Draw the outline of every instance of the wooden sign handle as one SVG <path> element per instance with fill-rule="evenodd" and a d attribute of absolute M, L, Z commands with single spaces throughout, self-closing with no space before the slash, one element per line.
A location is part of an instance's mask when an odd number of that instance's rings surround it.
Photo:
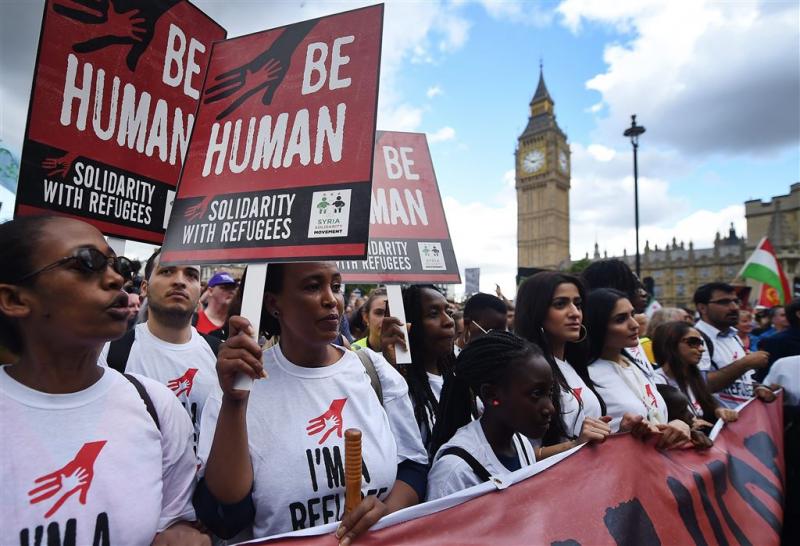
<path fill-rule="evenodd" d="M 354 509 L 361 501 L 362 467 L 362 434 L 360 430 L 352 428 L 344 431 L 345 441 L 345 515 Z"/>

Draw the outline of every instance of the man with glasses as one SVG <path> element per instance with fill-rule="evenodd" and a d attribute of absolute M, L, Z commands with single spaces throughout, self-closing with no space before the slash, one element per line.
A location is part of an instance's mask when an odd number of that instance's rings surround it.
<path fill-rule="evenodd" d="M 734 327 L 739 319 L 739 301 L 732 286 L 726 283 L 716 282 L 700 286 L 696 291 L 693 299 L 701 318 L 694 327 L 704 336 L 707 347 L 699 364 L 700 370 L 707 373 L 706 381 L 710 391 L 715 392 L 717 397 L 725 407 L 734 408 L 754 395 L 756 383 L 753 377 L 754 370 L 767 366 L 769 354 L 763 351 L 754 351 L 747 355 Z"/>
<path fill-rule="evenodd" d="M 463 335 L 464 345 L 492 330 L 507 330 L 507 306 L 505 302 L 496 296 L 484 293 L 476 293 L 468 299 L 463 310 L 464 328 Z"/>

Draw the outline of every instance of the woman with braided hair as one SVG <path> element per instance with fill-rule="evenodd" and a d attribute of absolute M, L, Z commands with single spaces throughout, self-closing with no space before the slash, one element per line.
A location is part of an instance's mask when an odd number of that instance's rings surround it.
<path fill-rule="evenodd" d="M 399 367 L 406 380 L 416 419 L 426 448 L 430 446 L 431 437 L 438 409 L 444 374 L 452 369 L 455 358 L 453 348 L 455 337 L 455 323 L 448 311 L 448 301 L 433 285 L 412 285 L 403 290 L 403 300 L 406 317 L 409 323 L 409 340 L 412 363 L 408 365 Z M 386 317 L 382 326 L 383 345 L 393 347 L 393 342 L 403 342 L 402 330 L 403 326 L 395 317 Z M 390 362 L 394 362 L 394 354 L 384 354 Z"/>
<path fill-rule="evenodd" d="M 428 500 L 439 498 L 488 480 L 490 476 L 494 479 L 502 479 L 512 472 L 535 462 L 534 451 L 528 438 L 541 438 L 545 433 L 553 415 L 552 392 L 555 387 L 551 368 L 538 347 L 508 332 L 495 330 L 473 341 L 465 347 L 456 360 L 454 371 L 447 374 L 442 392 L 439 417 L 434 431 L 432 447 L 436 454 L 428 479 Z M 472 421 L 472 411 L 475 395 L 481 398 L 485 408 L 480 419 Z"/>
<path fill-rule="evenodd" d="M 548 457 L 589 441 L 601 442 L 612 433 L 608 423 L 611 419 L 606 416 L 595 392 L 587 385 L 588 373 L 585 367 L 574 367 L 573 363 L 585 361 L 588 348 L 587 330 L 583 323 L 583 306 L 586 296 L 583 285 L 577 277 L 559 272 L 544 271 L 527 278 L 519 288 L 516 300 L 515 333 L 542 348 L 545 358 L 550 365 L 559 388 L 553 400 L 556 416 L 542 440 L 543 447 L 536 451 L 538 460 Z"/>

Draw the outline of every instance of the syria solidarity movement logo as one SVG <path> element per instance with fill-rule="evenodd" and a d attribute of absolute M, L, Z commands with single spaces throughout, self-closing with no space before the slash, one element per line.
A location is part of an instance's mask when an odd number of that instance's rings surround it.
<path fill-rule="evenodd" d="M 106 441 L 87 442 L 82 446 L 74 458 L 61 468 L 37 478 L 34 483 L 36 487 L 28 492 L 31 505 L 36 504 L 55 498 L 56 500 L 45 514 L 45 518 L 49 518 L 74 494 L 79 493 L 79 502 L 85 505 L 94 474 L 94 464 Z"/>

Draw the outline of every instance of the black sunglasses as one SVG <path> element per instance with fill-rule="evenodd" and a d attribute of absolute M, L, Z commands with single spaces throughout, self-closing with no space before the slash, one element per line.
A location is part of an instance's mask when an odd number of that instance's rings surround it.
<path fill-rule="evenodd" d="M 701 337 L 690 336 L 681 340 L 684 342 L 691 348 L 698 348 L 704 345 L 704 341 Z"/>
<path fill-rule="evenodd" d="M 24 276 L 17 281 L 22 282 L 30 279 L 42 273 L 74 261 L 83 273 L 102 273 L 110 264 L 114 271 L 120 275 L 127 281 L 133 279 L 134 273 L 131 261 L 125 257 L 107 256 L 95 248 L 86 247 L 78 249 L 72 256 L 65 257 L 55 262 Z"/>

